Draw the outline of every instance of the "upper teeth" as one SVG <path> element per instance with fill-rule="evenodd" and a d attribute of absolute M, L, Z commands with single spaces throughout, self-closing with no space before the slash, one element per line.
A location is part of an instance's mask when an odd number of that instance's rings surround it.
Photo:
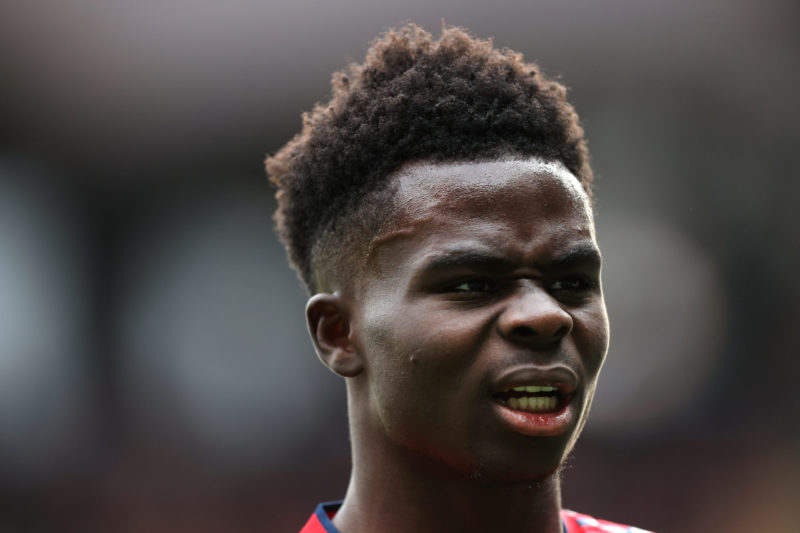
<path fill-rule="evenodd" d="M 518 387 L 514 387 L 512 390 L 516 392 L 526 392 L 530 393 L 549 392 L 553 392 L 557 391 L 557 387 L 547 386 L 520 386 Z"/>

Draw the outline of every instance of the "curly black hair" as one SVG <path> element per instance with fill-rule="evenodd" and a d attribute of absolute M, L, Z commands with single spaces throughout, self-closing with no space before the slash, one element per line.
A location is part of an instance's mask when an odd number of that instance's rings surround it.
<path fill-rule="evenodd" d="M 444 28 L 438 40 L 418 26 L 412 24 L 385 33 L 373 43 L 363 64 L 353 64 L 333 75 L 331 101 L 317 104 L 311 112 L 303 114 L 303 130 L 266 162 L 267 174 L 278 187 L 277 232 L 286 248 L 291 263 L 310 292 L 326 289 L 318 270 L 342 269 L 341 260 L 355 252 L 351 244 L 373 238 L 387 210 L 391 208 L 390 175 L 405 164 L 415 161 L 469 161 L 493 159 L 509 156 L 535 157 L 560 162 L 575 175 L 591 197 L 592 174 L 584 134 L 574 109 L 567 101 L 565 86 L 542 75 L 536 65 L 524 62 L 521 54 L 494 48 L 491 41 L 472 38 L 461 28 Z"/>

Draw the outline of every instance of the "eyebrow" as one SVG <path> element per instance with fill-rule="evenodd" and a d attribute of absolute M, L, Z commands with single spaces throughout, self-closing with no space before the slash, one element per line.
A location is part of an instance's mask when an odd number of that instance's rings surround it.
<path fill-rule="evenodd" d="M 489 268 L 507 266 L 511 264 L 509 260 L 500 256 L 487 252 L 471 249 L 456 249 L 436 255 L 425 261 L 420 270 L 425 273 L 465 266 Z"/>
<path fill-rule="evenodd" d="M 599 250 L 594 244 L 588 243 L 583 243 L 549 259 L 543 262 L 545 267 L 555 269 L 564 269 L 579 265 L 588 264 L 594 266 L 600 266 L 602 263 L 602 257 Z"/>
<path fill-rule="evenodd" d="M 420 273 L 428 273 L 466 266 L 480 268 L 511 268 L 515 262 L 505 257 L 485 251 L 473 249 L 454 249 L 434 256 L 425 261 L 420 269 Z M 566 269 L 580 265 L 600 266 L 602 259 L 600 252 L 594 244 L 583 243 L 554 256 L 540 261 L 538 266 L 547 270 L 556 269 Z"/>

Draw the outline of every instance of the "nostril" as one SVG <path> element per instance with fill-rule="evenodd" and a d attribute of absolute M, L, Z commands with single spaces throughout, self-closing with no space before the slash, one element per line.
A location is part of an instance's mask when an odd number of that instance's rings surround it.
<path fill-rule="evenodd" d="M 526 338 L 531 337 L 536 337 L 536 331 L 532 328 L 528 326 L 518 326 L 513 329 L 512 333 L 517 336 Z"/>
<path fill-rule="evenodd" d="M 539 333 L 532 327 L 524 325 L 514 327 L 510 334 L 519 338 L 526 338 L 547 337 L 543 332 Z M 565 325 L 562 325 L 548 337 L 552 338 L 561 338 L 567 335 L 569 331 L 569 327 Z"/>
<path fill-rule="evenodd" d="M 561 304 L 545 291 L 541 290 L 535 287 L 529 291 L 526 286 L 524 291 L 514 295 L 513 300 L 503 308 L 497 319 L 497 324 L 500 334 L 511 340 L 527 343 L 545 343 L 556 342 L 568 336 L 573 326 L 573 317 Z"/>

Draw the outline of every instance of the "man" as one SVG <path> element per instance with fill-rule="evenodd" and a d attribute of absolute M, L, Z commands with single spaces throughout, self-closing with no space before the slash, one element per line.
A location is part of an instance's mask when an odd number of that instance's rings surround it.
<path fill-rule="evenodd" d="M 269 175 L 278 188 L 277 226 L 292 263 L 311 294 L 306 313 L 312 340 L 323 363 L 346 380 L 353 460 L 352 477 L 343 503 L 321 504 L 301 533 L 436 532 L 524 532 L 641 531 L 561 510 L 559 470 L 584 426 L 608 344 L 608 323 L 600 282 L 601 261 L 595 238 L 590 189 L 592 178 L 583 132 L 563 86 L 546 78 L 517 54 L 494 49 L 490 42 L 473 39 L 460 29 L 447 27 L 439 40 L 413 25 L 387 33 L 372 45 L 365 62 L 334 75 L 332 100 L 304 116 L 304 130 L 266 163 Z"/>

